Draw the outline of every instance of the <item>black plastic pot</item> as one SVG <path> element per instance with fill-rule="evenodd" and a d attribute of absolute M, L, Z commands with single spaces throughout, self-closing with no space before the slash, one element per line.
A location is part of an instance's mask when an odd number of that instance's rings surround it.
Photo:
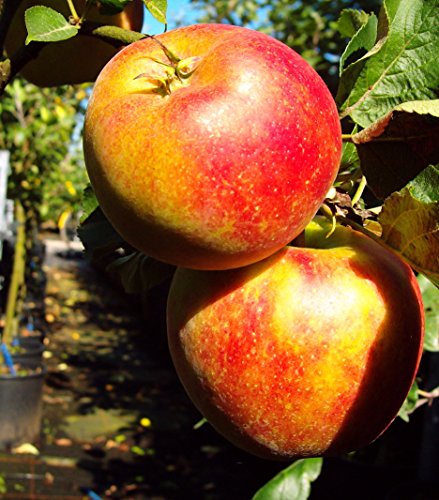
<path fill-rule="evenodd" d="M 0 448 L 4 449 L 24 443 L 35 441 L 39 436 L 41 427 L 42 407 L 42 394 L 46 370 L 43 364 L 29 361 L 23 361 L 17 368 L 17 375 L 0 375 Z M 19 374 L 24 370 L 26 374 Z"/>
<path fill-rule="evenodd" d="M 41 341 L 35 338 L 20 338 L 18 346 L 15 347 L 16 351 L 15 353 L 13 348 L 11 353 L 14 363 L 30 362 L 37 363 L 42 362 L 42 355 L 44 351 L 44 346 Z"/>

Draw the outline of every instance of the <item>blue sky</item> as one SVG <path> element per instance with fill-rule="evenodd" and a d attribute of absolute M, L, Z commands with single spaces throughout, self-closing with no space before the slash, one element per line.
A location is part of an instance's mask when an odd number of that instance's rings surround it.
<path fill-rule="evenodd" d="M 175 28 L 177 20 L 185 24 L 185 25 L 190 24 L 195 21 L 196 13 L 192 3 L 188 0 L 168 0 L 167 16 L 168 20 L 168 30 Z M 142 30 L 143 33 L 156 34 L 163 32 L 163 25 L 155 20 L 151 14 L 146 11 L 145 14 L 144 24 Z"/>

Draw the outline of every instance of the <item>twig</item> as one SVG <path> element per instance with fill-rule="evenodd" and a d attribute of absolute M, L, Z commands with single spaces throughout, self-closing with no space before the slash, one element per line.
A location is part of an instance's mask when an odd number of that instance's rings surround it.
<path fill-rule="evenodd" d="M 16 207 L 17 230 L 11 282 L 9 287 L 5 315 L 5 324 L 2 339 L 3 343 L 10 345 L 16 324 L 16 305 L 20 287 L 24 285 L 26 250 L 25 245 L 26 241 L 25 224 L 25 213 L 23 207 L 20 202 L 17 202 Z"/>

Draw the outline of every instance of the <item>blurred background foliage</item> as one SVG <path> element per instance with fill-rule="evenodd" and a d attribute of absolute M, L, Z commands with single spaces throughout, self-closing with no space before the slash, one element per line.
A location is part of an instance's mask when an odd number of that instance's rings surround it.
<path fill-rule="evenodd" d="M 0 117 L 2 125 L 2 132 L 0 136 L 0 149 L 9 150 L 11 167 L 8 186 L 8 197 L 12 199 L 20 199 L 25 209 L 28 224 L 34 228 L 49 220 L 56 222 L 63 211 L 68 210 L 76 211 L 80 209 L 81 194 L 87 178 L 83 162 L 81 140 L 80 136 L 87 93 L 85 88 L 69 86 L 41 89 L 20 78 L 16 78 L 7 88 L 0 100 Z"/>
<path fill-rule="evenodd" d="M 200 14 L 197 20 L 203 22 L 229 23 L 253 28 L 273 36 L 298 52 L 318 71 L 334 94 L 336 90 L 338 81 L 338 64 L 340 56 L 346 46 L 347 40 L 338 33 L 336 23 L 343 9 L 349 8 L 378 13 L 381 4 L 381 0 L 322 0 L 308 1 L 298 0 L 294 1 L 288 0 L 190 0 Z"/>

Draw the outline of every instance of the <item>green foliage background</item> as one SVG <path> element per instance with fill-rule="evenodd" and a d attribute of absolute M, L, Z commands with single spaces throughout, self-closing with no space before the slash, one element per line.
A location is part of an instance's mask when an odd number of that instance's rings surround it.
<path fill-rule="evenodd" d="M 79 126 L 82 121 L 83 109 L 83 100 L 86 96 L 85 90 L 80 88 L 66 87 L 43 89 L 36 87 L 17 77 L 7 88 L 0 101 L 0 115 L 3 131 L 0 135 L 0 149 L 10 150 L 11 166 L 8 190 L 8 198 L 20 199 L 25 209 L 28 221 L 33 220 L 36 225 L 44 221 L 56 221 L 61 213 L 65 209 L 79 210 L 81 194 L 87 178 L 83 162 Z"/>

